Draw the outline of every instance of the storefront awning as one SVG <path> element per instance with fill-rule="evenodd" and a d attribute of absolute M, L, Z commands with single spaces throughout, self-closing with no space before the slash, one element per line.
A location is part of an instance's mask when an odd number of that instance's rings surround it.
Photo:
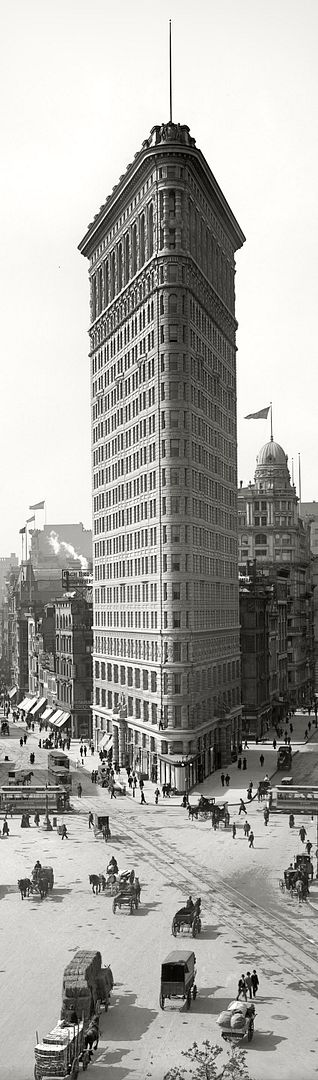
<path fill-rule="evenodd" d="M 55 710 L 51 707 L 47 707 L 44 711 L 41 716 L 41 723 L 46 722 L 48 722 L 49 718 L 52 717 L 53 714 Z"/>
<path fill-rule="evenodd" d="M 107 732 L 105 732 L 98 746 L 98 750 L 102 749 L 107 750 L 108 750 L 112 747 L 113 743 L 113 737 L 111 733 Z"/>
<path fill-rule="evenodd" d="M 27 697 L 18 705 L 19 709 L 25 711 L 23 712 L 29 713 L 32 708 L 36 703 L 38 698 L 34 697 Z"/>
<path fill-rule="evenodd" d="M 43 697 L 41 697 L 32 708 L 30 711 L 30 714 L 34 719 L 38 714 L 44 707 L 46 705 L 47 699 Z"/>
<path fill-rule="evenodd" d="M 50 725 L 55 728 L 57 720 L 62 716 L 63 712 L 63 710 L 59 709 L 55 709 L 55 710 L 51 716 L 49 722 Z"/>
<path fill-rule="evenodd" d="M 8 692 L 8 696 L 11 701 L 16 695 L 17 693 L 17 687 L 15 686 Z"/>
<path fill-rule="evenodd" d="M 62 727 L 69 721 L 70 717 L 70 713 L 64 712 L 63 711 L 62 716 L 60 716 L 55 722 L 55 728 L 60 728 Z"/>

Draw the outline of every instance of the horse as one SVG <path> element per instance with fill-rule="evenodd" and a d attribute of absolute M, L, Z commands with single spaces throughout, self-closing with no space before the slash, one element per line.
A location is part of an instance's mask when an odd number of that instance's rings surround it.
<path fill-rule="evenodd" d="M 99 1016 L 96 1014 L 94 1014 L 89 1022 L 88 1028 L 84 1037 L 84 1041 L 85 1049 L 89 1049 L 91 1057 L 93 1048 L 96 1050 L 98 1048 L 99 1038 Z M 93 1046 L 94 1042 L 96 1046 Z"/>
<path fill-rule="evenodd" d="M 20 891 L 22 900 L 30 895 L 30 890 L 32 893 L 32 883 L 29 878 L 24 878 L 26 879 L 19 879 L 18 882 L 18 888 Z"/>
<path fill-rule="evenodd" d="M 94 874 L 89 874 L 89 882 L 92 886 L 93 895 L 94 894 L 100 893 L 101 889 L 105 890 L 106 886 L 106 877 L 102 874 L 98 875 Z"/>

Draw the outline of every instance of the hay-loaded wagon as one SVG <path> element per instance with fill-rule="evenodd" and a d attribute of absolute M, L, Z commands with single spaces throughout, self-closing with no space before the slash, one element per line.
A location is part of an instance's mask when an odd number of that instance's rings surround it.
<path fill-rule="evenodd" d="M 42 1043 L 38 1038 L 35 1048 L 35 1057 L 34 1076 L 35 1080 L 48 1080 L 51 1076 L 59 1080 L 74 1080 L 78 1075 L 81 1063 L 84 1072 L 87 1068 L 90 1060 L 90 1051 L 84 1047 L 84 1024 L 81 1020 L 78 1024 L 66 1025 L 61 1022 L 54 1027 L 50 1033 L 43 1037 Z"/>
<path fill-rule="evenodd" d="M 101 953 L 88 950 L 78 950 L 64 971 L 63 981 L 61 1019 L 69 1024 L 74 1014 L 84 1019 L 84 1023 L 88 1024 L 93 1014 L 98 1014 L 101 1010 L 102 1004 L 107 1012 L 111 991 L 113 987 L 113 976 L 110 966 L 102 968 Z"/>

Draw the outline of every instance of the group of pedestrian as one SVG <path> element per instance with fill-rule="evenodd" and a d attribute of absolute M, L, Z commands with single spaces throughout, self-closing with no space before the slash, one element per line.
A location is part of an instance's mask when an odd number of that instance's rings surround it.
<path fill-rule="evenodd" d="M 245 771 L 247 768 L 247 760 L 245 756 L 243 759 L 243 763 L 241 757 L 238 758 L 237 766 L 240 771 L 243 767 L 243 771 Z"/>
<path fill-rule="evenodd" d="M 93 784 L 97 784 L 98 778 L 98 770 L 96 769 L 97 770 L 92 770 L 91 775 L 91 781 Z"/>
<path fill-rule="evenodd" d="M 223 789 L 225 784 L 226 787 L 229 787 L 230 781 L 230 776 L 227 772 L 226 776 L 222 771 L 221 778 L 221 782 Z"/>
<path fill-rule="evenodd" d="M 248 839 L 248 844 L 250 848 L 254 848 L 254 834 L 251 828 L 249 823 L 245 820 L 244 827 L 244 834 Z M 232 836 L 234 840 L 236 837 L 237 827 L 234 821 L 232 827 Z M 246 813 L 246 808 L 245 811 Z"/>
<path fill-rule="evenodd" d="M 242 996 L 246 1002 L 248 995 L 250 999 L 257 997 L 256 996 L 259 985 L 259 981 L 256 969 L 253 969 L 252 973 L 248 970 L 245 975 L 243 973 L 238 981 L 238 988 L 237 999 L 238 1001 Z"/>

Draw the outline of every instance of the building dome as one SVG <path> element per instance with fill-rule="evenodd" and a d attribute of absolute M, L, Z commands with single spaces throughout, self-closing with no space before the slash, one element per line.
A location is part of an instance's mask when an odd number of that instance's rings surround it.
<path fill-rule="evenodd" d="M 272 440 L 268 442 L 261 448 L 257 457 L 257 466 L 287 466 L 288 459 L 282 447 L 275 441 Z"/>

